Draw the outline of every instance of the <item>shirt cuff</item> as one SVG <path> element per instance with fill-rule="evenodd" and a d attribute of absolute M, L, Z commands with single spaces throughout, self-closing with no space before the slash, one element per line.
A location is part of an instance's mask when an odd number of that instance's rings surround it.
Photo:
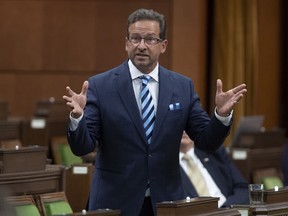
<path fill-rule="evenodd" d="M 218 114 L 216 110 L 216 106 L 214 110 L 214 111 L 216 118 L 222 122 L 225 126 L 229 126 L 231 125 L 231 121 L 233 113 L 233 109 L 227 117 L 223 117 Z"/>
<path fill-rule="evenodd" d="M 70 119 L 69 128 L 71 131 L 75 131 L 77 128 L 79 124 L 79 123 L 83 117 L 84 114 L 82 112 L 82 115 L 78 118 L 73 118 L 70 112 L 69 117 Z"/>

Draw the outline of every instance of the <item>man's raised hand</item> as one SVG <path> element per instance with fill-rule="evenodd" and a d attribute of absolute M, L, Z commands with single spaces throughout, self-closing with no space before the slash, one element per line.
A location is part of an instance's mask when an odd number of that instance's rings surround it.
<path fill-rule="evenodd" d="M 66 103 L 71 109 L 71 116 L 74 118 L 79 118 L 83 113 L 84 108 L 86 104 L 87 98 L 88 82 L 89 81 L 85 81 L 83 84 L 80 94 L 75 93 L 69 86 L 66 87 L 67 95 L 64 95 L 63 98 L 66 102 Z"/>
<path fill-rule="evenodd" d="M 241 84 L 225 92 L 223 92 L 222 87 L 222 81 L 219 79 L 217 79 L 217 87 L 215 99 L 216 106 L 216 110 L 219 115 L 224 117 L 229 115 L 233 109 L 234 106 L 242 99 L 244 95 L 247 91 L 246 86 L 246 84 Z"/>

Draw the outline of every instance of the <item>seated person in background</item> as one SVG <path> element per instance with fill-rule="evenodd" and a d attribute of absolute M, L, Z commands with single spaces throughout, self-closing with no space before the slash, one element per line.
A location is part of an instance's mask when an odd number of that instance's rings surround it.
<path fill-rule="evenodd" d="M 288 142 L 286 142 L 283 153 L 282 161 L 282 165 L 283 179 L 284 186 L 288 186 Z"/>
<path fill-rule="evenodd" d="M 190 198 L 195 197 L 202 196 L 219 197 L 218 206 L 223 208 L 241 204 L 249 204 L 248 189 L 248 182 L 243 177 L 240 172 L 229 159 L 225 147 L 221 146 L 217 151 L 211 154 L 197 148 L 194 148 L 194 143 L 184 131 L 181 142 L 179 157 L 181 167 L 181 174 L 184 190 Z M 192 159 L 196 164 L 199 172 L 203 179 L 190 179 L 197 176 L 197 169 L 196 171 L 188 161 Z M 188 160 L 186 156 L 191 157 Z"/>

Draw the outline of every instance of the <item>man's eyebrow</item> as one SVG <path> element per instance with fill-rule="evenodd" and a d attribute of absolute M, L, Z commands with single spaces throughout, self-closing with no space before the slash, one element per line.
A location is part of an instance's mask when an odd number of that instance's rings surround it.
<path fill-rule="evenodd" d="M 147 33 L 149 34 L 145 34 L 143 37 L 156 37 L 158 36 L 154 33 Z M 138 33 L 130 33 L 130 35 L 137 36 L 138 36 L 142 37 L 142 35 Z"/>

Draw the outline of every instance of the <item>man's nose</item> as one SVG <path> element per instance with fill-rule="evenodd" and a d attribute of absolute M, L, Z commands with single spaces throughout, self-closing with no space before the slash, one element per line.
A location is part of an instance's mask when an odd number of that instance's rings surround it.
<path fill-rule="evenodd" d="M 145 40 L 146 39 L 142 38 L 138 46 L 140 48 L 146 48 L 147 46 L 145 42 Z"/>

